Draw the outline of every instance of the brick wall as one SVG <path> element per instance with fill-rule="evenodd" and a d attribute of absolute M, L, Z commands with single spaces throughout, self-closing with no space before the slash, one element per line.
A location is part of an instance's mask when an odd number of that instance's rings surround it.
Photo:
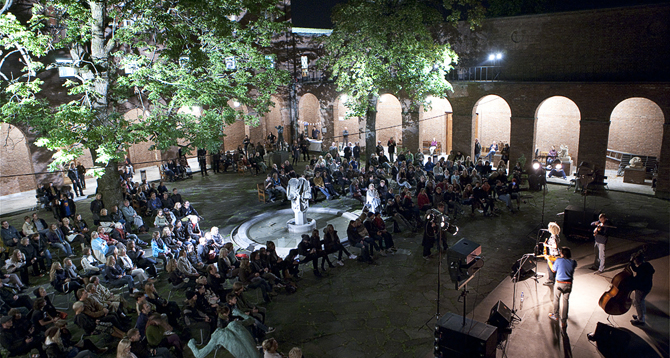
<path fill-rule="evenodd" d="M 664 117 L 660 107 L 655 103 L 645 98 L 630 98 L 617 105 L 613 111 L 611 117 L 611 122 L 609 130 L 608 149 L 643 155 L 660 157 Z"/>
<path fill-rule="evenodd" d="M 568 146 L 568 153 L 573 160 L 573 162 L 577 160 L 578 153 L 580 112 L 575 103 L 571 100 L 565 97 L 559 96 L 554 96 L 542 102 L 537 111 L 537 118 L 535 136 L 535 147 L 541 151 L 549 151 L 552 145 L 555 146 L 557 151 L 560 151 L 560 146 L 564 144 Z"/>
<path fill-rule="evenodd" d="M 161 160 L 161 153 L 157 150 L 152 150 L 148 149 L 155 143 L 152 141 L 145 142 L 134 144 L 129 148 L 128 153 L 130 159 L 134 166 L 134 169 L 159 165 L 159 161 Z M 124 116 L 126 120 L 134 122 L 140 120 L 139 118 L 142 114 L 142 110 L 136 109 L 127 112 Z"/>
<path fill-rule="evenodd" d="M 298 116 L 300 124 L 300 133 L 304 133 L 305 128 L 304 123 L 306 122 L 312 124 L 316 123 L 321 128 L 321 119 L 319 109 L 319 101 L 316 96 L 310 93 L 307 93 L 302 96 L 299 101 L 299 116 Z M 307 135 L 311 138 L 311 130 L 315 127 L 312 125 L 308 125 L 308 131 Z"/>
<path fill-rule="evenodd" d="M 377 107 L 376 128 L 376 136 L 378 141 L 382 140 L 382 145 L 386 146 L 389 139 L 393 137 L 397 143 L 399 142 L 402 137 L 402 127 L 401 108 L 400 103 L 396 97 L 390 94 L 385 94 L 380 96 Z"/>
<path fill-rule="evenodd" d="M 224 140 L 224 151 L 236 150 L 239 145 L 242 145 L 242 142 L 244 139 L 246 131 L 246 127 L 244 121 L 238 120 L 231 124 L 225 125 L 223 131 L 225 135 Z"/>
<path fill-rule="evenodd" d="M 478 113 L 477 131 L 479 140 L 483 147 L 488 148 L 493 141 L 506 143 L 510 143 L 510 129 L 511 123 L 510 121 L 511 111 L 509 106 L 505 100 L 498 96 L 493 95 L 489 95 L 480 99 L 475 108 L 475 113 Z"/>
<path fill-rule="evenodd" d="M 422 145 L 423 141 L 432 141 L 434 137 L 441 145 L 443 151 L 448 151 L 447 144 L 447 124 L 445 112 L 452 112 L 452 107 L 448 100 L 444 98 L 435 98 L 431 100 L 431 108 L 426 112 L 422 106 L 419 113 L 420 118 L 419 127 L 419 145 Z M 409 148 L 414 152 L 418 148 Z"/>
<path fill-rule="evenodd" d="M 340 99 L 337 99 L 334 111 L 334 141 L 340 143 L 343 141 L 342 132 L 346 127 L 349 133 L 349 141 L 353 143 L 358 142 L 363 148 L 365 145 L 364 137 L 359 133 L 359 118 L 357 117 L 346 118 L 346 114 L 348 109 Z M 327 146 L 331 146 L 329 142 Z"/>
<path fill-rule="evenodd" d="M 35 178 L 31 175 L 33 171 L 31 164 L 31 157 L 27 146 L 25 137 L 21 131 L 16 127 L 5 123 L 0 123 L 0 177 L 0 195 L 7 195 L 23 191 L 35 190 L 36 186 Z"/>
<path fill-rule="evenodd" d="M 643 6 L 489 19 L 483 21 L 482 26 L 473 31 L 463 22 L 457 30 L 445 29 L 449 41 L 459 56 L 459 65 L 466 66 L 494 65 L 487 60 L 490 53 L 503 53 L 503 59 L 495 64 L 502 66 L 501 79 L 506 80 L 608 80 L 659 81 L 670 81 L 670 75 L 666 69 L 670 59 L 670 51 L 660 51 L 659 44 L 670 42 L 667 20 L 670 16 L 670 6 L 665 5 Z"/>
<path fill-rule="evenodd" d="M 281 112 L 284 104 L 278 97 L 274 96 L 273 95 L 272 100 L 274 104 L 274 107 L 271 107 L 270 111 L 266 114 L 262 120 L 265 126 L 265 137 L 267 137 L 268 133 L 271 132 L 277 135 L 277 129 L 274 127 L 281 125 L 285 126 L 282 120 L 282 116 Z"/>

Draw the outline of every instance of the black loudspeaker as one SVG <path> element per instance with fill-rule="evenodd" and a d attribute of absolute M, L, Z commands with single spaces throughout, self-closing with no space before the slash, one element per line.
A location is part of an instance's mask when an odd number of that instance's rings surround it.
<path fill-rule="evenodd" d="M 518 278 L 519 281 L 522 281 L 534 275 L 535 273 L 533 270 L 534 264 L 531 258 L 526 256 L 516 261 L 511 268 L 510 274 L 510 278 L 514 279 Z M 518 277 L 516 275 L 518 271 Z"/>
<path fill-rule="evenodd" d="M 597 342 L 598 350 L 602 353 L 604 357 L 610 358 L 619 357 L 628 357 L 628 348 L 631 338 L 630 333 L 625 331 L 600 322 L 598 322 L 596 329 L 593 335 L 593 340 Z"/>
<path fill-rule="evenodd" d="M 568 205 L 564 211 L 563 234 L 567 237 L 591 239 L 593 237 L 592 233 L 593 229 L 590 225 L 593 221 L 597 220 L 598 213 L 589 209 L 584 210 L 580 207 L 573 205 Z"/>
<path fill-rule="evenodd" d="M 436 335 L 434 352 L 436 357 L 463 358 L 496 358 L 497 334 L 497 327 L 471 320 L 466 318 L 464 327 L 462 316 L 451 313 L 446 313 L 437 323 L 435 335 Z"/>
<path fill-rule="evenodd" d="M 492 307 L 487 323 L 490 325 L 503 329 L 509 327 L 512 317 L 512 313 L 508 306 L 507 306 L 500 300 Z"/>

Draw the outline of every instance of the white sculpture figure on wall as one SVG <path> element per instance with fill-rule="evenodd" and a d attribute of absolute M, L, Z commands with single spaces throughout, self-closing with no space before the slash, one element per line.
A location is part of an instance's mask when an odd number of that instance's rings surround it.
<path fill-rule="evenodd" d="M 642 162 L 641 158 L 636 156 L 636 157 L 631 158 L 629 162 L 629 168 L 635 168 L 639 169 L 644 167 L 644 165 Z"/>
<path fill-rule="evenodd" d="M 291 202 L 291 206 L 295 215 L 295 225 L 303 225 L 307 223 L 306 212 L 309 206 L 309 200 L 312 198 L 310 182 L 303 177 L 299 178 L 293 178 L 288 181 L 287 197 Z"/>
<path fill-rule="evenodd" d="M 568 146 L 564 144 L 560 145 L 559 158 L 567 158 L 568 156 Z"/>

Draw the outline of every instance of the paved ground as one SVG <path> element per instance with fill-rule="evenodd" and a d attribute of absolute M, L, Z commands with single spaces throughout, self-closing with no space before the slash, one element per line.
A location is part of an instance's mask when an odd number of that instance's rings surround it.
<path fill-rule="evenodd" d="M 302 347 L 307 357 L 428 357 L 432 351 L 437 291 L 437 257 L 427 262 L 420 255 L 421 235 L 408 233 L 394 237 L 400 250 L 395 255 L 380 259 L 378 265 L 369 265 L 345 260 L 346 266 L 327 271 L 323 278 L 315 278 L 307 268 L 297 293 L 289 296 L 282 294 L 268 306 L 268 323 L 278 328 L 274 336 L 280 343 L 281 351 L 288 352 L 293 345 Z M 543 199 L 541 191 L 531 194 L 519 213 L 512 214 L 504 210 L 499 217 L 487 218 L 480 215 L 458 219 L 460 230 L 456 237 L 448 238 L 451 244 L 464 237 L 481 244 L 486 264 L 469 286 L 467 313 L 482 321 L 486 319 L 491 305 L 499 299 L 511 305 L 511 294 L 501 289 L 509 280 L 508 275 L 512 264 L 525 253 L 532 252 L 537 231 L 542 220 Z M 655 255 L 667 261 L 670 203 L 649 196 L 611 191 L 585 198 L 569 190 L 565 186 L 550 184 L 546 195 L 544 224 L 555 220 L 562 224 L 561 212 L 570 204 L 607 212 L 619 228 L 613 235 L 632 244 L 610 247 L 608 262 L 621 264 L 631 248 L 643 242 L 654 243 Z M 281 203 L 266 204 L 258 202 L 255 187 L 264 177 L 242 176 L 232 173 L 215 175 L 210 172 L 210 176 L 174 183 L 184 198 L 190 200 L 205 219 L 203 227 L 218 225 L 224 234 L 229 234 L 234 227 L 257 214 L 290 206 Z M 668 272 L 666 263 L 664 270 L 657 267 L 657 285 L 652 292 L 656 309 L 650 310 L 655 328 L 659 323 L 668 326 Z M 462 305 L 444 267 L 442 282 L 440 311 L 462 314 Z M 520 338 L 510 340 L 507 357 L 535 356 L 523 354 L 525 345 L 534 345 L 538 351 L 559 349 L 546 346 L 543 341 Z M 590 243 L 563 241 L 581 254 L 580 266 L 589 264 L 593 258 Z M 574 345 L 583 340 L 583 333 L 593 328 L 602 317 L 594 315 L 576 331 L 567 331 Z M 350 198 L 315 204 L 354 211 L 360 209 L 360 204 Z M 524 323 L 524 329 L 535 330 L 533 325 L 545 325 L 546 295 L 538 299 L 537 323 Z M 667 330 L 648 334 L 652 340 L 667 351 L 668 339 Z M 598 352 L 586 349 L 574 349 L 575 356 L 598 357 Z M 4 216 L 15 226 L 20 226 L 24 214 Z M 87 209 L 90 198 L 82 201 L 79 207 L 86 219 L 90 217 Z M 181 301 L 182 292 L 174 292 L 171 299 Z M 594 311 L 600 310 L 596 304 L 584 307 Z M 42 212 L 42 218 L 51 219 L 48 212 Z M 220 351 L 218 356 L 230 356 Z M 573 298 L 573 304 L 582 300 Z M 628 319 L 616 318 L 622 323 Z"/>

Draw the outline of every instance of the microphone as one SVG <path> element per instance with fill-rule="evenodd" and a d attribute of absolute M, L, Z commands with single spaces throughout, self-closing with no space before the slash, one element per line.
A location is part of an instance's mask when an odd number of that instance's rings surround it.
<path fill-rule="evenodd" d="M 551 232 L 549 230 L 545 229 L 540 229 L 540 231 L 549 232 Z"/>

